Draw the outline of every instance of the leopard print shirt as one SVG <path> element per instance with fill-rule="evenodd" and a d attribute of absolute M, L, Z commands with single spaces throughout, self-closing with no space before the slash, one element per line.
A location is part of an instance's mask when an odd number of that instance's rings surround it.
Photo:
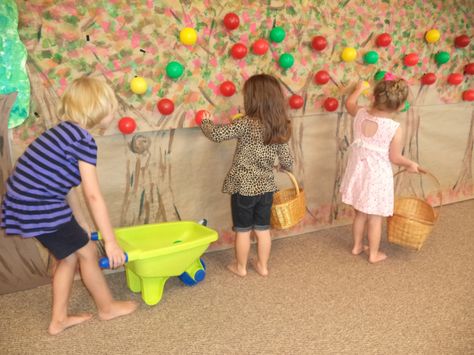
<path fill-rule="evenodd" d="M 231 124 L 221 125 L 215 125 L 211 120 L 205 119 L 202 122 L 201 128 L 205 136 L 215 142 L 221 142 L 225 140 L 237 139 L 237 144 L 231 168 L 224 181 L 222 192 L 231 194 L 238 193 L 245 196 L 253 196 L 262 194 L 268 192 L 273 192 L 278 190 L 275 181 L 273 171 L 275 160 L 277 157 L 282 168 L 291 172 L 293 162 L 288 143 L 264 145 L 261 124 L 257 121 L 245 117 L 235 120 Z"/>

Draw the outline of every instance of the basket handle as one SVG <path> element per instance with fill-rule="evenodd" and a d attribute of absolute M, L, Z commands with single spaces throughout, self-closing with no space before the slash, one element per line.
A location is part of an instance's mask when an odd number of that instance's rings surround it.
<path fill-rule="evenodd" d="M 294 186 L 296 191 L 296 192 L 297 197 L 300 193 L 299 185 L 294 175 L 290 172 L 286 170 L 279 170 L 287 174 L 292 182 Z"/>
<path fill-rule="evenodd" d="M 427 170 L 423 168 L 419 167 L 419 174 L 428 176 L 433 180 L 435 181 L 438 187 L 438 192 L 439 202 L 440 202 L 438 210 L 435 210 L 435 222 L 437 221 L 439 216 L 442 205 L 442 198 L 441 185 L 438 179 L 431 173 Z M 402 169 L 393 175 L 394 179 L 397 175 L 404 173 L 408 172 L 407 171 L 406 169 Z"/>

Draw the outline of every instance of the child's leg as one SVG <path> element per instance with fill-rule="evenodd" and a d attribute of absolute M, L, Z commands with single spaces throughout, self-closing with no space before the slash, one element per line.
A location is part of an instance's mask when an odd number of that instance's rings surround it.
<path fill-rule="evenodd" d="M 367 219 L 367 214 L 364 213 L 357 210 L 355 210 L 355 215 L 352 227 L 353 241 L 352 255 L 357 255 L 361 253 L 364 249 L 363 242 L 364 235 Z"/>
<path fill-rule="evenodd" d="M 257 252 L 258 258 L 254 264 L 254 268 L 260 275 L 264 276 L 268 276 L 268 261 L 270 256 L 271 248 L 271 235 L 269 229 L 265 230 L 257 230 L 256 228 L 255 232 L 257 236 Z"/>
<path fill-rule="evenodd" d="M 53 279 L 53 294 L 52 317 L 48 330 L 51 335 L 55 335 L 61 332 L 65 329 L 83 322 L 91 318 L 91 314 L 68 315 L 68 304 L 72 287 L 77 264 L 77 259 L 76 255 L 72 254 L 67 257 L 58 261 Z"/>
<path fill-rule="evenodd" d="M 86 287 L 92 295 L 98 310 L 99 317 L 103 320 L 107 320 L 131 313 L 137 308 L 137 303 L 130 301 L 115 301 L 112 296 L 103 274 L 98 264 L 97 251 L 93 242 L 90 242 L 76 252 L 79 262 L 82 279 Z"/>
<path fill-rule="evenodd" d="M 237 231 L 235 238 L 235 257 L 236 261 L 234 263 L 227 266 L 228 269 L 239 276 L 246 276 L 247 272 L 247 264 L 250 247 L 250 238 L 251 230 L 247 231 Z"/>
<path fill-rule="evenodd" d="M 387 257 L 385 253 L 379 252 L 379 248 L 381 239 L 382 223 L 382 216 L 372 215 L 368 215 L 368 229 L 369 251 L 369 262 L 374 263 L 385 260 Z"/>

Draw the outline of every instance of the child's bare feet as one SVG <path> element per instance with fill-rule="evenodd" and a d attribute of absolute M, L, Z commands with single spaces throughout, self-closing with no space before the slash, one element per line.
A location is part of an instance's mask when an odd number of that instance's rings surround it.
<path fill-rule="evenodd" d="M 251 263 L 253 267 L 257 272 L 259 274 L 262 276 L 268 276 L 269 272 L 268 273 L 268 268 L 266 267 L 261 266 L 258 260 L 253 259 L 252 261 L 251 259 Z"/>
<path fill-rule="evenodd" d="M 232 264 L 227 265 L 227 269 L 233 273 L 241 277 L 245 277 L 247 274 L 247 272 L 245 268 L 239 268 L 239 267 L 236 263 L 232 263 Z"/>
<path fill-rule="evenodd" d="M 358 255 L 362 253 L 363 252 L 368 253 L 369 247 L 367 245 L 363 245 L 361 246 L 354 246 L 352 250 L 352 254 L 354 255 Z"/>
<path fill-rule="evenodd" d="M 386 253 L 378 252 L 375 257 L 373 257 L 369 256 L 369 262 L 372 263 L 376 263 L 385 260 L 387 257 Z"/>
<path fill-rule="evenodd" d="M 51 321 L 51 322 L 49 326 L 48 331 L 50 335 L 56 335 L 60 333 L 64 330 L 68 328 L 76 325 L 86 321 L 92 318 L 92 316 L 93 315 L 84 313 L 85 314 L 82 314 L 67 316 L 67 318 L 61 321 Z"/>
<path fill-rule="evenodd" d="M 107 311 L 100 311 L 98 312 L 100 320 L 110 320 L 122 316 L 129 314 L 135 311 L 138 306 L 136 302 L 130 301 L 113 301 L 111 305 L 108 307 Z"/>

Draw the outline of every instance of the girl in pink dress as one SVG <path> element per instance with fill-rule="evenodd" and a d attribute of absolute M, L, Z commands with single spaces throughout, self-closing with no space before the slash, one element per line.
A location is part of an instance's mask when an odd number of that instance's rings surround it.
<path fill-rule="evenodd" d="M 408 85 L 403 79 L 380 81 L 374 88 L 374 100 L 372 106 L 368 108 L 357 106 L 357 99 L 365 88 L 363 83 L 358 83 L 355 89 L 346 102 L 347 111 L 353 116 L 353 124 L 354 140 L 351 146 L 351 151 L 341 186 L 342 202 L 354 206 L 355 214 L 352 230 L 354 243 L 351 254 L 357 255 L 366 250 L 369 255 L 369 262 L 374 263 L 384 260 L 387 256 L 379 250 L 383 217 L 393 215 L 394 197 L 394 188 L 393 175 L 391 163 L 405 168 L 410 172 L 420 172 L 418 164 L 402 156 L 403 134 L 399 123 L 392 119 L 395 114 L 403 108 L 408 96 Z M 367 225 L 369 248 L 363 246 L 364 232 Z"/>

